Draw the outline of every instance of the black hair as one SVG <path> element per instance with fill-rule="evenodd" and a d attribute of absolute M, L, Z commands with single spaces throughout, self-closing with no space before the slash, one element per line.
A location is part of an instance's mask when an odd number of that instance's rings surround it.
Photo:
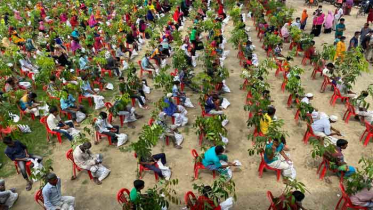
<path fill-rule="evenodd" d="M 120 78 L 119 76 L 119 80 L 124 80 L 124 77 L 122 75 Z"/>
<path fill-rule="evenodd" d="M 366 97 L 370 94 L 366 91 L 362 91 L 361 94 L 362 96 Z"/>
<path fill-rule="evenodd" d="M 343 18 L 340 19 L 341 22 L 346 20 Z"/>
<path fill-rule="evenodd" d="M 355 34 L 355 36 L 361 33 L 359 32 L 361 31 L 356 31 Z"/>
<path fill-rule="evenodd" d="M 107 113 L 103 112 L 100 112 L 99 115 L 103 118 L 101 119 L 106 119 L 107 117 Z"/>
<path fill-rule="evenodd" d="M 145 186 L 145 182 L 142 180 L 135 180 L 134 183 L 134 187 L 138 190 L 139 190 Z"/>
<path fill-rule="evenodd" d="M 88 75 L 86 74 L 81 77 L 82 80 L 86 80 L 88 77 Z"/>
<path fill-rule="evenodd" d="M 219 155 L 223 153 L 224 151 L 224 147 L 220 145 L 219 145 L 215 147 L 215 151 L 217 155 Z"/>
<path fill-rule="evenodd" d="M 178 85 L 180 84 L 180 81 L 177 81 L 177 80 L 173 82 L 173 84 Z"/>
<path fill-rule="evenodd" d="M 209 197 L 209 195 L 212 191 L 212 188 L 209 186 L 204 186 L 203 191 L 202 189 L 202 193 L 205 197 Z"/>
<path fill-rule="evenodd" d="M 3 138 L 3 143 L 7 145 L 11 143 L 12 141 L 12 140 L 11 136 L 7 136 Z"/>
<path fill-rule="evenodd" d="M 334 68 L 334 64 L 333 63 L 329 63 L 325 66 L 332 68 Z"/>
<path fill-rule="evenodd" d="M 51 106 L 49 109 L 49 113 L 51 113 L 51 114 L 58 111 L 57 107 L 55 106 Z"/>
<path fill-rule="evenodd" d="M 299 191 L 294 191 L 292 194 L 293 197 L 294 195 L 295 200 L 299 202 L 301 202 L 305 197 L 304 193 L 303 193 Z"/>
<path fill-rule="evenodd" d="M 341 147 L 347 145 L 348 143 L 348 141 L 344 139 L 338 139 L 336 143 L 337 147 Z"/>
<path fill-rule="evenodd" d="M 51 75 L 49 78 L 50 81 L 55 81 L 56 80 L 56 76 L 55 75 Z"/>
<path fill-rule="evenodd" d="M 273 142 L 277 142 L 281 143 L 283 141 L 279 140 L 281 139 L 275 138 L 274 137 Z"/>
<path fill-rule="evenodd" d="M 276 111 L 276 109 L 275 108 L 271 106 L 272 107 L 268 107 L 268 113 L 267 111 L 268 115 L 274 115 Z"/>
<path fill-rule="evenodd" d="M 30 94 L 29 92 L 29 97 L 33 99 L 35 99 L 37 96 L 37 94 L 32 92 Z"/>

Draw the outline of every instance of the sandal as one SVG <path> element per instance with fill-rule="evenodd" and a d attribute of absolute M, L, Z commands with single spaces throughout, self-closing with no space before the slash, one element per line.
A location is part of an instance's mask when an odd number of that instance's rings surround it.
<path fill-rule="evenodd" d="M 32 188 L 32 182 L 28 182 L 26 186 L 26 191 L 30 191 Z"/>

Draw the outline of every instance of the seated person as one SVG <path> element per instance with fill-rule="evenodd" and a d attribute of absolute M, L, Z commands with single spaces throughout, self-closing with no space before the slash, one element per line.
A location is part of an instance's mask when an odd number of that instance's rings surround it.
<path fill-rule="evenodd" d="M 107 117 L 107 113 L 103 112 L 100 112 L 99 116 L 95 123 L 95 126 L 99 133 L 107 135 L 111 137 L 112 144 L 117 142 L 117 134 L 119 134 L 119 126 L 115 125 L 114 126 L 109 123 Z M 98 143 L 97 141 L 96 143 Z"/>
<path fill-rule="evenodd" d="M 308 58 L 312 61 L 312 60 L 316 55 L 316 50 L 314 44 L 315 46 L 315 41 L 311 41 L 311 46 L 305 51 L 304 56 Z"/>
<path fill-rule="evenodd" d="M 102 184 L 102 180 L 103 180 L 109 175 L 111 171 L 104 166 L 102 164 L 102 156 L 101 154 L 93 155 L 91 151 L 90 150 L 91 146 L 92 146 L 90 142 L 86 142 L 74 148 L 73 156 L 75 164 L 80 168 L 87 170 L 89 170 L 94 178 L 94 182 L 98 185 Z"/>
<path fill-rule="evenodd" d="M 251 41 L 247 41 L 245 47 L 243 49 L 244 54 L 245 58 L 252 57 L 254 48 L 254 46 L 253 46 Z"/>
<path fill-rule="evenodd" d="M 198 88 L 197 90 L 195 83 L 194 85 L 192 81 L 193 75 L 189 72 L 187 67 L 182 67 L 182 70 L 178 72 L 180 73 L 178 74 L 180 83 L 181 83 L 188 87 L 193 91 L 195 92 L 199 92 Z"/>
<path fill-rule="evenodd" d="M 120 65 L 118 61 L 117 63 L 117 59 L 112 56 L 108 50 L 105 54 L 106 63 L 103 67 L 104 69 L 113 71 L 116 76 L 121 76 L 122 74 L 122 73 L 119 69 L 119 65 Z"/>
<path fill-rule="evenodd" d="M 206 113 L 213 115 L 221 115 L 225 113 L 222 111 L 222 107 L 220 106 L 221 102 L 221 101 L 218 95 L 216 94 L 211 95 L 213 96 L 208 97 L 208 98 L 205 104 L 205 109 Z"/>
<path fill-rule="evenodd" d="M 89 62 L 88 57 L 86 52 L 79 51 L 78 55 L 80 52 L 79 65 L 79 69 L 85 71 L 83 70 L 87 70 L 91 67 Z"/>
<path fill-rule="evenodd" d="M 88 74 L 86 74 L 81 77 L 82 81 L 83 80 L 81 88 L 82 91 L 82 95 L 86 97 L 92 97 L 93 95 L 97 95 L 97 93 L 92 86 L 90 82 L 88 76 L 89 78 Z"/>
<path fill-rule="evenodd" d="M 163 112 L 167 114 L 166 115 L 171 117 L 176 113 L 178 112 L 177 106 L 174 104 L 171 98 L 172 97 L 172 93 L 168 93 L 164 99 L 164 103 L 168 105 L 167 106 L 163 108 Z"/>
<path fill-rule="evenodd" d="M 32 189 L 32 185 L 33 183 L 31 179 L 28 176 L 26 172 L 26 163 L 31 159 L 37 160 L 38 162 L 42 162 L 42 157 L 41 157 L 37 155 L 29 154 L 26 146 L 19 141 L 18 140 L 14 141 L 13 142 L 12 138 L 9 136 L 3 138 L 3 143 L 8 146 L 5 150 L 5 154 L 13 161 L 17 162 L 18 167 L 24 179 L 27 181 L 26 190 L 29 191 Z"/>
<path fill-rule="evenodd" d="M 19 61 L 19 62 L 21 65 L 21 67 L 22 71 L 27 72 L 31 72 L 35 74 L 39 73 L 38 67 L 37 66 L 32 64 L 30 60 L 26 58 L 21 58 Z"/>
<path fill-rule="evenodd" d="M 369 105 L 365 100 L 369 95 L 370 94 L 366 91 L 362 91 L 361 93 L 356 99 L 352 99 L 351 104 L 353 104 L 354 105 L 355 113 L 358 115 L 354 117 L 359 120 L 359 121 L 363 123 L 365 121 L 369 122 L 371 124 L 373 120 L 373 111 L 368 110 Z"/>
<path fill-rule="evenodd" d="M 226 162 L 228 161 L 228 159 L 227 155 L 223 154 L 225 150 L 223 146 L 220 145 L 212 147 L 206 151 L 202 160 L 202 164 L 204 165 L 206 169 L 208 169 L 212 171 L 216 171 L 221 175 L 226 177 L 226 178 L 230 179 L 232 175 L 230 174 L 232 173 L 227 170 L 231 170 L 227 167 L 231 166 L 235 166 L 235 164 L 230 162 Z"/>
<path fill-rule="evenodd" d="M 73 136 L 69 133 L 68 129 L 73 128 L 74 126 L 72 122 L 62 122 L 61 117 L 60 119 L 59 113 L 57 107 L 53 106 L 52 105 L 49 109 L 49 113 L 50 113 L 47 118 L 47 124 L 49 129 L 56 132 L 61 133 L 70 141 L 74 140 L 73 139 Z"/>
<path fill-rule="evenodd" d="M 338 171 L 338 175 L 340 176 L 342 172 L 344 173 L 344 177 L 348 177 L 355 173 L 356 171 L 356 169 L 352 166 L 348 166 L 346 162 L 344 160 L 344 156 L 342 152 L 342 150 L 346 149 L 348 145 L 348 141 L 343 139 L 338 139 L 336 144 L 335 151 L 334 153 L 330 154 L 329 152 L 325 152 L 324 155 L 325 158 L 335 164 L 331 164 L 331 169 L 337 169 Z"/>
<path fill-rule="evenodd" d="M 74 210 L 75 202 L 75 198 L 71 196 L 62 196 L 61 193 L 61 179 L 57 177 L 55 173 L 50 173 L 46 175 L 47 184 L 43 187 L 42 192 L 43 197 L 44 201 L 44 207 L 48 210 Z"/>
<path fill-rule="evenodd" d="M 306 97 L 302 97 L 304 98 L 300 101 L 307 104 L 310 104 L 310 101 L 313 100 L 313 94 L 312 93 L 308 93 L 304 96 Z"/>
<path fill-rule="evenodd" d="M 152 65 L 154 64 L 150 63 L 149 58 L 150 60 L 150 56 L 148 53 L 142 58 L 141 63 L 142 70 L 143 69 L 147 71 L 156 71 L 156 68 Z"/>
<path fill-rule="evenodd" d="M 134 184 L 134 188 L 130 191 L 130 198 L 131 206 L 136 206 L 140 199 L 140 197 L 145 196 L 141 194 L 141 190 L 144 189 L 145 185 L 145 182 L 142 180 L 135 180 L 133 184 Z"/>
<path fill-rule="evenodd" d="M 177 139 L 175 137 L 175 133 L 177 133 L 177 126 L 175 125 L 168 126 L 166 122 L 166 114 L 165 112 L 161 112 L 158 116 L 157 121 L 156 119 L 155 123 L 163 127 L 164 128 L 164 132 L 162 136 L 161 137 L 167 136 L 165 137 L 171 138 L 171 139 L 174 143 L 174 147 L 178 149 L 182 149 L 181 143 L 184 141 L 177 141 Z"/>
<path fill-rule="evenodd" d="M 137 99 L 137 100 L 139 103 L 139 107 L 143 109 L 147 109 L 149 108 L 145 103 L 147 99 L 145 93 L 142 88 L 143 87 L 143 83 L 147 84 L 146 80 L 142 80 L 142 83 L 136 76 L 131 83 L 127 83 L 124 81 L 124 77 L 119 77 L 119 82 L 120 82 L 119 86 L 119 90 L 121 94 L 127 93 L 131 99 Z"/>
<path fill-rule="evenodd" d="M 49 78 L 50 81 L 49 82 L 47 86 L 47 91 L 46 89 L 47 93 L 51 96 L 54 96 L 55 98 L 56 94 L 56 90 L 57 92 L 59 88 L 57 87 L 56 82 L 56 77 L 55 75 L 51 75 Z"/>
<path fill-rule="evenodd" d="M 17 79 L 13 77 L 9 77 L 5 82 L 5 84 L 4 89 L 6 93 L 9 92 L 14 91 L 20 89 L 20 85 L 19 87 Z"/>
<path fill-rule="evenodd" d="M 272 106 L 269 106 L 267 112 L 268 113 L 264 113 L 263 116 L 260 121 L 260 132 L 261 132 L 265 135 L 269 132 L 269 128 L 272 122 L 275 118 L 276 109 Z"/>
<path fill-rule="evenodd" d="M 282 43 L 281 43 L 277 45 L 276 46 L 274 50 L 274 54 L 275 56 L 281 58 L 282 59 L 285 57 L 281 54 L 282 52 Z"/>
<path fill-rule="evenodd" d="M 338 135 L 336 136 L 341 136 L 340 132 L 336 129 L 331 126 L 331 123 L 335 123 L 338 119 L 336 116 L 332 115 L 328 118 L 322 118 L 313 122 L 311 126 L 314 134 L 319 137 L 324 138 L 324 142 L 325 140 L 329 141 L 334 144 L 336 143 L 337 139 L 334 137 L 332 136 Z M 334 131 L 333 133 L 330 131 Z M 330 142 L 325 142 L 328 143 Z"/>
<path fill-rule="evenodd" d="M 153 171 L 161 178 L 164 178 L 161 169 L 158 168 L 157 163 L 160 159 L 163 165 L 167 164 L 166 163 L 166 157 L 165 153 L 158 153 L 160 154 L 153 155 L 149 154 L 145 156 L 141 157 L 139 157 L 140 164 L 149 169 Z"/>
<path fill-rule="evenodd" d="M 340 79 L 337 83 L 337 86 L 336 86 L 339 90 L 341 94 L 342 97 L 347 97 L 352 98 L 356 97 L 356 93 L 355 93 L 351 91 L 351 87 L 345 80 L 345 78 Z"/>
<path fill-rule="evenodd" d="M 302 192 L 298 191 L 293 191 L 289 196 L 282 194 L 278 199 L 280 200 L 277 202 L 275 202 L 276 208 L 278 210 L 305 210 L 307 209 L 303 207 L 302 202 L 304 200 L 305 196 Z"/>
<path fill-rule="evenodd" d="M 206 209 L 207 205 L 208 207 L 208 209 L 215 210 L 221 210 L 222 208 L 221 206 L 225 201 L 216 206 L 214 202 L 210 197 L 213 197 L 210 195 L 214 192 L 213 191 L 211 187 L 207 185 L 206 187 L 205 185 L 202 191 L 202 195 L 198 197 L 196 205 L 197 205 L 197 209 Z M 227 201 L 229 199 L 228 197 Z M 232 199 L 231 197 L 230 199 Z"/>
<path fill-rule="evenodd" d="M 368 207 L 368 209 L 371 209 L 373 206 L 373 188 L 367 189 L 369 188 L 365 188 L 354 194 L 349 196 L 353 205 L 359 206 Z"/>
<path fill-rule="evenodd" d="M 11 188 L 10 190 L 6 190 L 5 184 L 5 180 L 1 179 L 0 180 L 0 209 L 10 209 L 17 200 L 18 198 L 18 192 L 17 194 L 15 188 Z"/>
<path fill-rule="evenodd" d="M 166 55 L 163 55 L 162 52 L 162 45 L 158 45 L 157 47 L 150 56 L 150 59 L 155 59 L 156 61 L 156 65 L 159 66 L 162 64 L 163 59 L 165 59 Z"/>
<path fill-rule="evenodd" d="M 79 123 L 83 120 L 85 119 L 85 114 L 86 112 L 83 106 L 79 105 L 76 104 L 76 100 L 73 96 L 73 95 L 69 93 L 67 89 L 64 89 L 61 91 L 65 92 L 66 95 L 61 97 L 60 100 L 60 104 L 61 110 L 70 114 L 71 114 L 72 120 L 75 122 Z M 78 120 L 77 118 L 77 112 L 80 112 L 81 115 Z"/>
<path fill-rule="evenodd" d="M 32 92 L 26 94 L 19 100 L 20 108 L 26 113 L 33 113 L 35 117 L 40 115 L 38 107 L 39 105 L 36 100 L 37 94 Z"/>
<path fill-rule="evenodd" d="M 128 123 L 128 127 L 132 128 L 136 128 L 135 127 L 133 124 L 137 119 L 141 119 L 143 116 L 137 114 L 135 109 L 136 108 L 132 107 L 131 103 L 125 103 L 124 100 L 119 99 L 117 100 L 116 100 L 111 109 L 111 111 L 115 117 L 116 116 L 118 115 L 120 116 L 124 116 L 124 122 L 122 123 Z"/>
<path fill-rule="evenodd" d="M 180 82 L 178 81 L 174 81 L 173 84 L 174 84 L 172 88 L 172 96 L 175 97 L 179 98 L 182 104 L 184 104 L 186 99 L 186 97 L 185 92 L 181 92 L 178 87 L 180 86 Z"/>
<path fill-rule="evenodd" d="M 127 61 L 129 61 L 132 55 L 132 51 L 128 48 L 124 47 L 123 43 L 122 45 L 121 43 L 117 48 L 115 53 L 116 55 L 117 62 L 118 61 L 123 60 L 127 57 L 128 58 Z M 128 55 L 125 54 L 128 53 Z"/>

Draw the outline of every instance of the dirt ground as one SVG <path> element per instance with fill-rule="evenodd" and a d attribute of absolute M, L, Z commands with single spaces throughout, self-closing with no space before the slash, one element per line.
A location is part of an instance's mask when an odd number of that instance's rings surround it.
<path fill-rule="evenodd" d="M 265 194 L 269 189 L 275 196 L 280 194 L 284 187 L 281 181 L 277 183 L 275 174 L 271 172 L 264 173 L 260 179 L 257 172 L 260 156 L 249 157 L 247 150 L 251 146 L 251 142 L 247 139 L 247 135 L 254 130 L 246 127 L 247 114 L 243 109 L 246 92 L 239 89 L 242 79 L 240 78 L 241 68 L 236 57 L 238 51 L 232 48 L 232 44 L 227 44 L 226 48 L 231 51 L 224 63 L 230 71 L 230 76 L 227 83 L 232 92 L 224 95 L 232 104 L 225 112 L 230 122 L 227 126 L 229 142 L 227 147 L 230 160 L 239 159 L 243 164 L 241 169 L 233 172 L 233 178 L 236 184 L 237 201 L 232 209 L 243 210 L 268 209 L 269 203 Z M 104 164 L 112 170 L 111 175 L 99 187 L 89 180 L 88 175 L 84 172 L 79 173 L 77 180 L 71 181 L 72 165 L 66 158 L 65 154 L 71 145 L 65 140 L 62 145 L 56 144 L 51 157 L 54 161 L 55 172 L 62 180 L 62 194 L 76 196 L 76 209 L 83 210 L 87 209 L 94 210 L 106 209 L 110 210 L 121 209 L 116 200 L 116 194 L 120 188 L 132 189 L 132 184 L 136 176 L 136 160 L 131 153 L 120 152 L 117 148 L 109 146 L 106 140 L 93 147 L 91 151 L 104 154 Z M 291 135 L 287 140 L 291 155 L 297 171 L 297 179 L 305 184 L 308 191 L 303 205 L 308 209 L 319 210 L 324 209 L 328 210 L 334 208 L 339 198 L 338 180 L 336 176 L 329 176 L 331 184 L 319 180 L 316 173 L 318 162 L 312 161 L 310 156 L 311 146 L 303 144 L 302 138 L 307 126 L 303 122 L 299 125 L 295 125 L 294 118 L 295 110 L 286 108 L 286 101 L 289 94 L 280 92 L 281 79 L 274 76 L 275 69 L 272 69 L 268 78 L 278 117 L 286 122 L 284 128 Z M 169 209 L 180 209 L 185 206 L 183 198 L 186 191 L 192 190 L 192 183 L 212 183 L 213 179 L 210 172 L 200 172 L 200 179 L 193 182 L 193 160 L 190 150 L 195 149 L 200 152 L 197 135 L 191 125 L 197 116 L 202 113 L 198 105 L 195 109 L 188 109 L 189 125 L 181 129 L 185 139 L 182 150 L 178 150 L 161 142 L 154 148 L 153 153 L 164 151 L 167 156 L 168 165 L 172 167 L 172 178 L 180 179 L 176 190 L 182 202 L 181 206 L 173 206 Z M 334 125 L 345 135 L 345 139 L 349 140 L 349 147 L 344 152 L 347 162 L 351 165 L 355 166 L 362 155 L 372 154 L 372 143 L 365 147 L 358 141 L 365 128 L 353 119 L 347 124 L 340 120 Z M 329 102 L 332 92 L 318 93 L 323 78 L 311 79 L 312 66 L 308 65 L 305 72 L 302 76 L 302 83 L 306 92 L 312 92 L 315 96 L 312 104 L 321 111 L 329 114 L 335 114 L 341 119 L 346 107 L 339 103 L 334 107 L 329 106 Z M 35 184 L 33 190 L 29 192 L 25 191 L 25 183 L 20 174 L 6 178 L 8 188 L 17 187 L 19 194 L 19 199 L 13 209 L 18 210 L 41 209 L 34 200 L 34 194 L 38 188 L 38 184 Z M 347 29 L 345 33 L 347 43 L 355 31 L 360 31 L 367 17 L 355 17 L 357 9 L 353 8 L 351 16 L 344 17 Z M 136 141 L 138 132 L 149 118 L 151 110 L 143 110 L 137 109 L 138 113 L 146 116 L 135 123 L 136 129 L 122 128 L 120 132 L 129 134 L 130 141 Z M 252 27 L 251 35 L 259 60 L 265 60 L 265 54 L 257 37 L 251 20 L 247 19 L 245 24 Z M 371 75 L 365 74 L 358 79 L 353 90 L 357 93 L 368 86 L 371 82 Z M 304 8 L 303 1 L 295 1 L 291 0 L 286 3 L 296 9 L 294 17 L 300 17 Z M 315 39 L 319 50 L 322 43 L 332 43 L 334 39 L 334 34 L 323 34 Z M 148 187 L 154 186 L 155 182 L 153 173 L 146 173 L 143 179 Z M 151 101 L 156 101 L 161 95 L 161 90 L 154 90 L 150 96 Z M 311 27 L 312 12 L 317 8 L 307 9 L 310 17 L 306 27 L 308 33 Z M 198 96 L 187 90 L 187 94 L 196 106 Z M 231 21 L 225 29 L 224 35 L 228 38 L 233 27 Z M 322 5 L 324 13 L 331 9 L 334 13 L 335 7 L 327 3 Z M 301 57 L 297 57 L 293 63 L 300 65 Z M 284 49 L 288 49 L 289 44 L 284 44 Z M 114 124 L 119 124 L 117 118 Z M 135 61 L 141 59 L 140 55 Z"/>

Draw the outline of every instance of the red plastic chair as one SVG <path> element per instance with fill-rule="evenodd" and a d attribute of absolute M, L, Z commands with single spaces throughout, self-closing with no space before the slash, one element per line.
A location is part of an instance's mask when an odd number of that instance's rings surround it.
<path fill-rule="evenodd" d="M 204 165 L 200 162 L 197 161 L 199 156 L 196 150 L 194 149 L 191 150 L 192 155 L 194 158 L 194 178 L 197 179 L 198 179 L 198 174 L 200 169 L 206 169 Z M 215 180 L 216 174 L 216 172 L 215 171 L 211 171 L 213 172 L 213 177 Z"/>
<path fill-rule="evenodd" d="M 253 135 L 254 137 L 261 136 L 261 137 L 266 136 L 259 130 L 261 129 L 259 129 L 256 127 L 255 127 Z"/>
<path fill-rule="evenodd" d="M 300 115 L 300 110 L 299 108 L 296 112 L 296 113 L 294 117 L 295 122 L 298 123 Z"/>
<path fill-rule="evenodd" d="M 275 73 L 276 78 L 278 76 L 280 72 L 285 72 L 285 70 L 282 65 L 283 64 L 282 60 L 276 60 L 277 69 Z"/>
<path fill-rule="evenodd" d="M 34 199 L 37 203 L 39 205 L 44 209 L 46 209 L 44 205 L 44 199 L 42 193 L 42 189 L 39 189 L 35 194 Z"/>
<path fill-rule="evenodd" d="M 72 114 L 68 112 L 63 110 L 58 106 L 58 107 L 60 114 L 64 115 L 65 116 L 70 120 L 72 120 Z"/>
<path fill-rule="evenodd" d="M 27 167 L 25 167 L 26 169 L 26 173 L 29 175 L 27 176 L 31 176 L 31 167 L 32 163 L 31 161 L 27 161 L 25 165 Z M 19 170 L 18 163 L 17 161 L 14 161 L 15 166 L 17 174 L 20 174 Z"/>
<path fill-rule="evenodd" d="M 53 136 L 53 135 L 56 136 L 60 144 L 62 144 L 62 142 L 61 133 L 54 131 L 50 130 L 49 126 L 48 128 L 47 120 L 47 116 L 45 116 L 40 119 L 40 123 L 44 125 L 47 132 L 47 138 L 49 143 L 50 139 L 50 135 Z"/>
<path fill-rule="evenodd" d="M 66 158 L 72 162 L 73 171 L 73 175 L 75 179 L 76 177 L 76 171 L 78 171 L 78 172 L 83 170 L 87 171 L 90 179 L 91 179 L 92 181 L 93 177 L 90 171 L 88 170 L 82 169 L 76 165 L 73 157 L 73 149 L 69 149 L 66 154 Z"/>
<path fill-rule="evenodd" d="M 327 161 L 327 159 L 323 157 L 323 159 L 318 168 L 317 173 L 318 174 L 320 174 L 319 177 L 320 180 L 323 180 L 325 176 L 327 170 L 334 172 L 332 173 L 336 173 L 339 171 L 336 169 L 331 169 L 330 167 L 330 163 L 328 159 Z"/>
<path fill-rule="evenodd" d="M 285 90 L 286 85 L 288 81 L 287 74 L 288 73 L 284 72 L 283 77 L 283 81 L 281 85 L 281 91 L 284 92 Z"/>
<path fill-rule="evenodd" d="M 175 99 L 176 105 L 180 105 L 180 97 L 173 97 L 174 101 Z"/>
<path fill-rule="evenodd" d="M 357 114 L 356 114 L 354 106 L 352 105 L 347 101 L 346 103 L 347 105 L 347 109 L 343 116 L 343 119 L 346 121 L 344 122 L 348 124 L 348 122 L 351 116 L 357 116 Z"/>
<path fill-rule="evenodd" d="M 112 76 L 113 70 L 104 69 L 104 68 L 99 65 L 99 66 L 101 69 L 101 77 L 105 77 L 104 76 L 107 72 L 109 75 L 109 77 L 112 77 L 113 75 Z"/>
<path fill-rule="evenodd" d="M 109 123 L 112 123 L 113 114 L 112 113 L 110 110 L 110 109 L 113 105 L 109 102 L 107 102 L 106 101 L 105 106 L 107 109 L 107 110 L 109 113 L 108 119 Z M 124 123 L 125 116 L 123 115 L 119 115 L 121 127 L 123 127 Z"/>
<path fill-rule="evenodd" d="M 305 52 L 303 59 L 302 60 L 302 65 L 305 65 L 303 66 L 307 65 L 307 60 L 311 61 L 310 62 L 311 65 L 312 63 L 310 56 L 307 52 L 306 50 L 306 54 Z"/>
<path fill-rule="evenodd" d="M 119 190 L 117 194 L 117 199 L 118 203 L 122 206 L 125 204 L 129 204 L 128 198 L 130 197 L 130 193 L 128 189 L 124 188 L 123 188 Z"/>
<path fill-rule="evenodd" d="M 19 102 L 16 102 L 17 107 L 20 113 L 20 117 L 21 121 L 23 117 L 24 116 L 28 114 L 30 114 L 31 119 L 34 120 L 35 120 L 35 115 L 32 113 L 27 113 L 23 110 L 21 108 L 19 104 Z"/>
<path fill-rule="evenodd" d="M 353 205 L 351 201 L 349 196 L 348 195 L 345 191 L 345 189 L 343 185 L 343 182 L 340 182 L 340 187 L 342 194 L 341 198 L 339 200 L 335 209 L 338 210 L 340 205 L 342 205 L 342 209 L 346 209 L 348 208 L 355 209 L 368 210 L 368 207 L 359 206 Z M 343 201 L 343 205 L 342 203 L 342 199 Z"/>
<path fill-rule="evenodd" d="M 268 210 L 277 210 L 277 209 L 273 200 L 274 200 L 274 198 L 271 192 L 269 191 L 267 191 L 267 197 L 270 202 L 270 206 L 269 206 Z"/>
<path fill-rule="evenodd" d="M 276 169 L 269 166 L 267 164 L 264 159 L 264 155 L 262 151 L 260 154 L 261 158 L 261 162 L 258 169 L 260 179 L 261 177 L 262 179 L 262 176 L 264 169 L 272 170 L 276 172 L 277 180 L 278 181 L 280 180 L 281 172 L 281 170 L 280 169 Z"/>
<path fill-rule="evenodd" d="M 212 117 L 213 115 L 206 113 L 204 106 L 199 102 L 199 104 L 201 108 L 201 113 L 202 117 Z"/>
<path fill-rule="evenodd" d="M 360 138 L 360 140 L 361 142 L 363 138 L 366 134 L 366 137 L 364 141 L 364 146 L 367 146 L 370 140 L 373 136 L 373 127 L 369 122 L 365 121 L 364 121 L 366 129 L 365 130 Z"/>
<path fill-rule="evenodd" d="M 78 98 L 78 101 L 81 105 L 82 101 L 83 100 L 87 100 L 89 104 L 89 106 L 93 106 L 92 97 L 86 97 L 80 94 Z"/>
<path fill-rule="evenodd" d="M 311 77 L 313 80 L 316 79 L 317 72 L 318 74 L 319 72 L 321 77 L 323 74 L 322 69 L 323 68 L 319 66 L 315 66 L 311 75 Z"/>
<path fill-rule="evenodd" d="M 198 208 L 197 199 L 193 192 L 191 191 L 189 191 L 185 194 L 184 199 L 185 203 L 188 209 L 193 210 L 197 210 Z"/>
<path fill-rule="evenodd" d="M 306 145 L 308 142 L 310 137 L 314 137 L 317 138 L 319 137 L 314 134 L 314 133 L 311 125 L 307 123 L 307 129 L 305 133 L 303 139 L 303 141 Z"/>
<path fill-rule="evenodd" d="M 112 144 L 111 136 L 110 136 L 106 134 L 100 133 L 100 132 L 96 130 L 95 134 L 96 140 L 96 142 L 98 142 L 104 137 L 106 137 L 108 139 L 109 145 L 113 145 Z M 93 120 L 94 124 L 97 120 L 97 118 L 94 118 Z"/>
<path fill-rule="evenodd" d="M 342 103 L 343 101 L 347 101 L 350 99 L 347 97 L 342 96 L 338 88 L 333 84 L 332 85 L 334 89 L 334 93 L 331 98 L 330 103 L 333 107 L 334 106 L 337 100 L 340 99 L 341 99 Z"/>
<path fill-rule="evenodd" d="M 321 86 L 320 91 L 321 92 L 325 92 L 326 89 L 328 85 L 332 85 L 332 82 L 331 82 L 329 77 L 325 75 L 322 76 L 324 76 L 324 80 Z"/>
<path fill-rule="evenodd" d="M 47 91 L 48 87 L 49 86 L 45 85 L 43 87 L 43 91 L 46 92 L 49 98 L 50 99 L 54 99 L 60 101 L 60 98 L 50 95 L 51 94 Z"/>
<path fill-rule="evenodd" d="M 145 171 L 153 171 L 149 169 L 144 166 L 139 162 L 138 164 L 139 166 L 139 171 L 138 169 L 139 173 L 139 179 L 142 179 L 142 173 Z M 154 172 L 156 182 L 157 181 L 159 180 L 158 174 Z M 138 154 L 134 153 L 134 156 L 137 160 L 137 155 Z M 157 166 L 159 165 L 155 164 L 156 167 L 159 167 Z"/>
<path fill-rule="evenodd" d="M 144 76 L 143 75 L 143 72 L 147 72 L 151 75 L 152 75 L 152 71 L 147 70 L 143 69 L 142 64 L 141 66 L 141 61 L 142 60 L 138 61 L 138 63 L 140 67 L 140 77 Z"/>

